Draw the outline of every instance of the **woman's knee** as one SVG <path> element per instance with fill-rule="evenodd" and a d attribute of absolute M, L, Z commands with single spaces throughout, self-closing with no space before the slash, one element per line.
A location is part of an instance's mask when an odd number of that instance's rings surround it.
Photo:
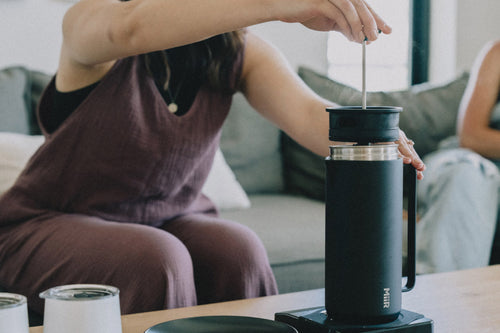
<path fill-rule="evenodd" d="M 155 229 L 139 232 L 133 232 L 127 236 L 122 235 L 123 238 L 118 248 L 113 249 L 106 255 L 113 263 L 114 270 L 111 277 L 122 290 L 121 295 L 124 313 L 147 311 L 195 305 L 196 301 L 192 263 L 190 255 L 187 249 L 178 239 L 162 230 Z"/>
<path fill-rule="evenodd" d="M 226 270 L 232 270 L 236 273 L 251 274 L 251 272 L 257 272 L 263 267 L 267 267 L 269 264 L 266 250 L 262 242 L 256 233 L 248 227 L 232 222 L 222 222 L 224 231 L 219 232 L 220 238 L 214 245 L 213 251 L 218 252 L 213 255 L 222 259 L 220 262 L 227 266 Z"/>
<path fill-rule="evenodd" d="M 483 191 L 489 188 L 495 191 L 499 184 L 500 175 L 498 170 L 493 163 L 474 152 L 464 149 L 454 149 L 452 150 L 444 151 L 434 154 L 426 161 L 427 167 L 426 171 L 428 175 L 419 185 L 419 196 L 424 200 L 428 199 L 435 194 L 444 195 L 444 192 L 450 191 L 454 193 L 468 193 L 477 188 Z"/>
<path fill-rule="evenodd" d="M 265 248 L 258 236 L 249 228 L 240 224 L 201 214 L 197 214 L 180 218 L 165 225 L 164 228 L 179 238 L 189 250 L 193 261 L 199 303 L 204 303 L 242 298 L 261 296 L 276 293 L 276 286 Z"/>

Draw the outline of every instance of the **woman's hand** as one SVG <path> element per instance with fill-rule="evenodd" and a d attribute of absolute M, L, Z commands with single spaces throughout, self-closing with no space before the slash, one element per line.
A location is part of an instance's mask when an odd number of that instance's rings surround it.
<path fill-rule="evenodd" d="M 298 22 L 311 29 L 322 31 L 337 31 L 342 33 L 351 41 L 361 42 L 366 38 L 370 41 L 377 40 L 379 32 L 389 34 L 392 30 L 378 14 L 363 0 L 297 0 L 295 4 L 291 1 L 284 3 L 287 7 L 279 19 L 285 22 Z"/>
<path fill-rule="evenodd" d="M 399 138 L 396 142 L 399 146 L 399 151 L 403 159 L 403 163 L 407 164 L 411 164 L 417 171 L 417 179 L 423 179 L 423 172 L 425 169 L 425 165 L 414 148 L 414 144 L 413 140 L 408 139 L 405 133 L 401 130 L 399 130 Z"/>

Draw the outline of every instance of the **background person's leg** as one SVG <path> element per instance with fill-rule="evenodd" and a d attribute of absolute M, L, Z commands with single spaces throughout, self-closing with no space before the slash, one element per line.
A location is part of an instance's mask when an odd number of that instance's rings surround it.
<path fill-rule="evenodd" d="M 484 266 L 488 265 L 497 218 L 497 214 L 499 179 L 499 172 L 493 163 L 477 154 L 465 149 L 449 149 L 436 152 L 425 159 L 426 165 L 425 178 L 418 183 L 418 205 L 421 218 L 417 225 L 417 273 L 423 273 L 442 272 Z"/>

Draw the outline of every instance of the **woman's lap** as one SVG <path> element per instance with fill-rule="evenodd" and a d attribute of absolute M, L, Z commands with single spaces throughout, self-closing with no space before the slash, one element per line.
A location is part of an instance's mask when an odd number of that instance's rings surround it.
<path fill-rule="evenodd" d="M 34 220 L 0 230 L 0 283 L 11 291 L 20 293 L 28 296 L 30 307 L 41 313 L 44 303 L 38 297 L 38 293 L 48 288 L 63 284 L 84 283 L 110 284 L 119 287 L 122 313 L 140 312 L 193 305 L 197 304 L 197 288 L 194 281 L 193 267 L 198 271 L 205 272 L 204 268 L 196 267 L 213 267 L 212 264 L 205 264 L 204 259 L 217 264 L 218 259 L 210 258 L 211 242 L 202 242 L 196 246 L 196 250 L 187 248 L 179 238 L 163 230 L 144 225 L 106 221 L 98 218 L 81 215 L 59 214 L 43 219 Z M 190 220 L 197 220 L 201 217 L 195 216 L 193 218 L 185 217 L 181 219 L 183 225 L 179 225 L 175 228 L 182 235 L 195 235 L 209 231 L 197 232 L 197 228 L 204 227 Z M 196 256 L 197 263 L 193 264 L 190 253 L 207 253 L 206 257 Z M 210 291 L 204 291 L 202 297 L 204 302 L 212 301 Z M 240 283 L 226 280 L 226 289 L 230 290 L 231 283 Z M 200 290 L 204 290 L 203 284 L 208 280 L 202 278 Z M 214 242 L 223 245 L 228 239 Z M 221 267 L 228 258 L 220 259 Z M 240 292 L 235 298 L 244 297 Z"/>

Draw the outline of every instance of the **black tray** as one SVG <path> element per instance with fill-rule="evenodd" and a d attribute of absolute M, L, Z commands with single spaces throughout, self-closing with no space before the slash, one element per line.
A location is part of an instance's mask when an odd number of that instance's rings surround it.
<path fill-rule="evenodd" d="M 158 324 L 146 330 L 145 333 L 298 333 L 294 328 L 284 323 L 265 319 L 251 317 L 237 316 L 206 316 L 202 317 L 196 317 L 173 320 Z"/>

